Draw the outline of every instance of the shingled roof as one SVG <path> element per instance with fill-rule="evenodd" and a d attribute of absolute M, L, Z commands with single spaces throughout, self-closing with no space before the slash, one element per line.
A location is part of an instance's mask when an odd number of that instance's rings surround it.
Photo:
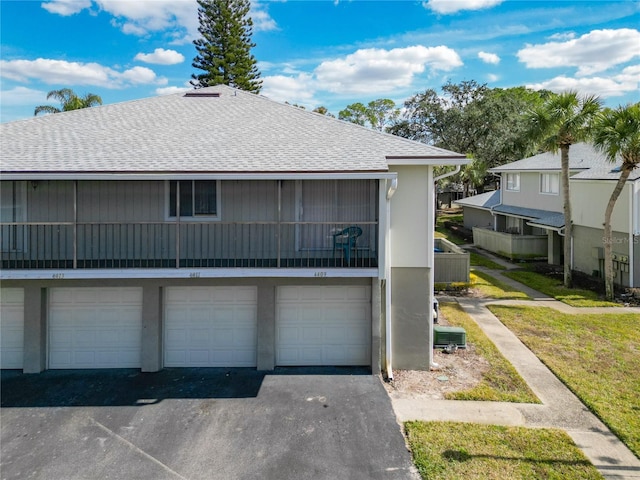
<path fill-rule="evenodd" d="M 376 131 L 225 86 L 215 86 L 187 92 L 89 108 L 7 123 L 0 125 L 2 168 L 3 173 L 148 173 L 209 173 L 386 172 L 390 162 L 407 159 L 408 163 L 443 164 L 467 163 L 463 155 L 399 137 Z"/>
<path fill-rule="evenodd" d="M 492 168 L 488 171 L 493 172 L 526 171 L 561 171 L 561 153 L 558 151 L 554 153 L 550 152 L 542 153 L 523 159 Z M 571 170 L 576 170 L 580 171 L 602 166 L 607 163 L 604 155 L 596 150 L 591 144 L 583 143 L 578 143 L 571 146 L 569 150 L 569 166 Z"/>

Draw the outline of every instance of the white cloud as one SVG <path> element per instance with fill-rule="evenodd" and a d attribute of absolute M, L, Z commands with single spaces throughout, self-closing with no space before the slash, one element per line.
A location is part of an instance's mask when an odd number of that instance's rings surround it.
<path fill-rule="evenodd" d="M 496 64 L 500 63 L 500 58 L 497 54 L 484 52 L 485 51 L 479 51 L 478 56 L 483 62 L 491 64 Z"/>
<path fill-rule="evenodd" d="M 251 9 L 249 15 L 253 22 L 253 29 L 255 32 L 262 31 L 271 31 L 279 29 L 276 22 L 269 14 L 266 10 L 266 6 L 263 4 L 252 0 L 251 5 Z"/>
<path fill-rule="evenodd" d="M 264 77 L 262 87 L 261 93 L 272 100 L 300 104 L 309 107 L 315 103 L 314 98 L 314 81 L 311 75 L 304 73 L 300 73 L 295 76 L 276 75 Z"/>
<path fill-rule="evenodd" d="M 549 36 L 548 39 L 553 40 L 564 41 L 574 39 L 576 35 L 574 32 L 568 32 L 566 33 L 556 33 Z"/>
<path fill-rule="evenodd" d="M 155 93 L 158 95 L 166 95 L 184 92 L 194 89 L 193 88 L 192 86 L 179 87 L 177 86 L 169 86 L 167 87 L 156 88 Z"/>
<path fill-rule="evenodd" d="M 41 6 L 51 13 L 62 15 L 72 15 L 90 7 L 94 4 L 102 11 L 112 15 L 112 25 L 126 34 L 144 36 L 150 32 L 178 30 L 182 33 L 175 33 L 175 43 L 187 43 L 199 36 L 198 28 L 199 24 L 197 12 L 198 6 L 196 0 L 151 0 L 141 1 L 105 0 L 50 0 Z M 269 14 L 265 4 L 252 1 L 250 15 L 254 23 L 254 31 L 268 31 L 278 29 L 277 24 Z"/>
<path fill-rule="evenodd" d="M 19 82 L 27 82 L 31 79 L 37 80 L 47 84 L 72 85 L 83 85 L 98 86 L 106 88 L 120 88 L 134 84 L 166 84 L 166 79 L 157 77 L 153 71 L 145 67 L 136 67 L 120 72 L 111 68 L 95 63 L 82 63 L 40 58 L 35 60 L 14 60 L 8 61 L 0 60 L 0 75 Z"/>
<path fill-rule="evenodd" d="M 170 65 L 178 64 L 184 62 L 185 56 L 174 50 L 166 50 L 162 48 L 156 48 L 153 53 L 146 54 L 142 53 L 138 53 L 135 57 L 136 60 L 151 64 Z"/>
<path fill-rule="evenodd" d="M 51 13 L 65 16 L 69 16 L 78 13 L 84 9 L 91 7 L 91 0 L 53 0 L 55 1 L 43 2 L 41 6 L 43 8 Z"/>
<path fill-rule="evenodd" d="M 423 2 L 423 6 L 439 14 L 450 14 L 465 10 L 479 10 L 493 7 L 503 2 L 505 0 L 428 0 L 427 2 Z"/>
<path fill-rule="evenodd" d="M 640 55 L 640 31 L 631 29 L 604 30 L 595 30 L 578 38 L 569 40 L 565 42 L 552 42 L 536 45 L 528 45 L 517 53 L 518 58 L 529 68 L 578 67 L 577 74 L 581 76 L 589 75 L 606 70 L 613 66 L 627 62 Z"/>
<path fill-rule="evenodd" d="M 439 71 L 449 71 L 463 64 L 457 53 L 453 50 L 444 46 L 432 47 L 413 46 L 389 50 L 379 49 L 362 49 L 341 59 L 322 62 L 314 71 L 316 79 L 321 88 L 336 93 L 349 93 L 360 94 L 382 92 L 386 92 L 397 88 L 410 86 L 415 76 L 425 71 L 428 66 L 432 72 Z"/>
<path fill-rule="evenodd" d="M 499 80 L 500 78 L 498 75 L 494 74 L 488 74 L 487 76 L 487 80 L 490 82 L 495 82 Z"/>
<path fill-rule="evenodd" d="M 0 104 L 5 106 L 10 105 L 16 105 L 21 106 L 25 104 L 40 102 L 45 100 L 48 92 L 40 90 L 25 88 L 27 87 L 18 86 L 11 89 L 0 91 Z"/>
<path fill-rule="evenodd" d="M 575 78 L 563 76 L 559 76 L 547 81 L 528 85 L 526 86 L 535 90 L 546 89 L 559 93 L 568 90 L 575 90 L 585 94 L 591 94 L 598 95 L 604 98 L 623 96 L 629 93 L 637 92 L 640 87 L 640 64 L 623 69 L 621 73 L 608 77 Z"/>

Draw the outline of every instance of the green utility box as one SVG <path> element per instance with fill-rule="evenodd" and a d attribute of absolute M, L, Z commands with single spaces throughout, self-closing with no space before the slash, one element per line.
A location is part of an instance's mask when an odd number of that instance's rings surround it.
<path fill-rule="evenodd" d="M 434 348 L 444 348 L 454 344 L 459 348 L 466 348 L 466 332 L 464 328 L 458 327 L 434 325 Z"/>

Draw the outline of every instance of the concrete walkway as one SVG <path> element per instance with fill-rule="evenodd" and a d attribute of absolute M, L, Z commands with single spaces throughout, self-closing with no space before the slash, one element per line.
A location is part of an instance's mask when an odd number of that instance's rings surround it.
<path fill-rule="evenodd" d="M 528 301 L 497 301 L 485 299 L 461 298 L 452 298 L 473 318 L 501 352 L 512 364 L 538 397 L 543 404 L 532 404 L 420 399 L 391 399 L 398 421 L 418 420 L 431 421 L 456 421 L 513 426 L 563 428 L 606 479 L 640 480 L 640 460 L 593 414 L 581 402 L 522 342 L 489 311 L 486 304 L 521 304 L 551 307 L 566 313 L 609 313 L 613 310 L 628 313 L 640 313 L 640 308 L 575 308 L 555 300 L 501 275 L 493 269 L 489 274 L 515 286 L 536 300 Z"/>

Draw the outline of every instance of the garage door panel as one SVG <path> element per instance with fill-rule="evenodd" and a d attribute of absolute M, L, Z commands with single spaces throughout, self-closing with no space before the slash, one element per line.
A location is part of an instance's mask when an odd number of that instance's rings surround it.
<path fill-rule="evenodd" d="M 4 369 L 19 369 L 23 368 L 24 329 L 24 290 L 21 288 L 0 288 L 0 367 Z"/>
<path fill-rule="evenodd" d="M 49 301 L 49 368 L 139 368 L 141 363 L 142 309 L 142 287 L 106 287 L 104 288 L 54 288 L 50 290 Z"/>
<path fill-rule="evenodd" d="M 320 286 L 288 286 L 278 288 L 277 301 L 276 365 L 370 365 L 371 326 L 370 301 L 370 287 Z"/>
<path fill-rule="evenodd" d="M 253 287 L 199 287 L 194 289 L 179 287 L 170 287 L 166 291 L 164 364 L 169 367 L 206 366 L 256 366 L 257 358 L 257 289 Z"/>

